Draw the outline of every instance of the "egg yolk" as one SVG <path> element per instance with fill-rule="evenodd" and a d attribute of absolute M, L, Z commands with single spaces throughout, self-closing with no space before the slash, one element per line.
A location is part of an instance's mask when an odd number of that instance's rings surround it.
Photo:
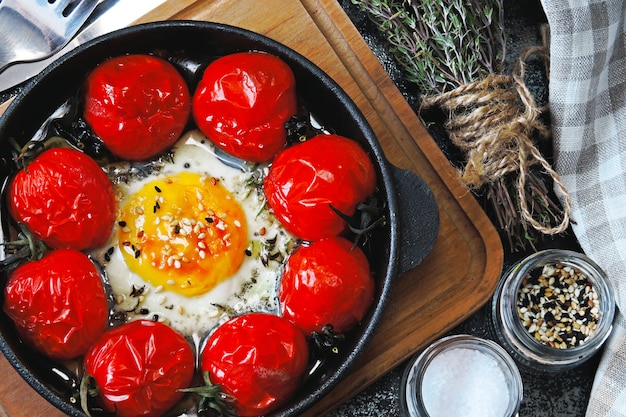
<path fill-rule="evenodd" d="M 186 296 L 191 296 L 206 293 L 235 273 L 243 262 L 247 245 L 247 224 L 244 211 L 232 195 L 217 179 L 193 173 L 182 173 L 147 183 L 127 201 L 121 211 L 119 245 L 129 269 L 154 286 L 173 291 Z"/>

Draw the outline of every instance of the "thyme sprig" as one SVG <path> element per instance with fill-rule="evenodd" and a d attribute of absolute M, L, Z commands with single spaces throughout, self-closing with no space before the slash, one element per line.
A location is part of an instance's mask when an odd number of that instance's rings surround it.
<path fill-rule="evenodd" d="M 416 84 L 423 95 L 437 95 L 451 90 L 460 86 L 483 78 L 490 73 L 498 73 L 503 69 L 506 43 L 503 22 L 503 0 L 432 0 L 415 1 L 407 0 L 350 0 L 362 10 L 367 12 L 383 33 L 390 44 L 390 51 L 404 71 L 407 80 Z"/>
<path fill-rule="evenodd" d="M 538 234 L 556 234 L 565 230 L 569 221 L 569 198 L 558 176 L 536 149 L 532 149 L 534 140 L 549 137 L 549 131 L 538 118 L 541 111 L 524 82 L 525 60 L 538 53 L 523 52 L 511 75 L 504 75 L 506 43 L 503 0 L 349 0 L 367 14 L 388 41 L 390 54 L 399 65 L 405 80 L 416 85 L 421 95 L 420 117 L 436 117 L 426 122 L 430 127 L 442 124 L 448 137 L 463 153 L 466 164 L 462 179 L 484 204 L 486 209 L 493 211 L 496 225 L 512 251 L 525 250 L 527 245 L 533 247 Z M 564 202 L 564 210 L 559 206 L 545 182 L 552 178 Z M 436 108 L 442 110 L 441 114 L 424 110 Z M 491 175 L 494 171 L 500 173 L 498 178 Z M 538 165 L 544 170 L 530 169 Z"/>

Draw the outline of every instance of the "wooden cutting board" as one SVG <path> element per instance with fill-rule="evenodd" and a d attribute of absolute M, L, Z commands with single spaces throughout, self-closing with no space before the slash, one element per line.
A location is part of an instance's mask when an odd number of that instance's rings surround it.
<path fill-rule="evenodd" d="M 458 176 L 344 12 L 335 0 L 171 0 L 146 15 L 138 23 L 169 19 L 190 19 L 232 24 L 264 34 L 289 46 L 313 61 L 338 82 L 355 101 L 374 129 L 390 162 L 396 166 L 416 172 L 431 188 L 438 204 L 441 223 L 438 238 L 432 251 L 421 265 L 399 277 L 380 328 L 352 373 L 305 415 L 310 416 L 325 415 L 424 347 L 457 325 L 482 306 L 492 295 L 500 275 L 503 261 L 503 249 L 498 234 L 470 192 L 460 183 Z M 63 415 L 30 389 L 3 358 L 0 362 L 0 399 L 12 417 L 41 416 L 55 417 Z"/>

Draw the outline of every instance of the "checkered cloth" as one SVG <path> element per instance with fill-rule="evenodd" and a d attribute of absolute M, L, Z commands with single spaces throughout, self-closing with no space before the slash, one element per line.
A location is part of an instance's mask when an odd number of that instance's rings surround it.
<path fill-rule="evenodd" d="M 551 35 L 551 54 L 549 96 L 552 117 L 555 153 L 555 168 L 571 194 L 573 229 L 585 253 L 599 264 L 608 274 L 616 291 L 617 303 L 622 312 L 617 315 L 613 332 L 606 346 L 595 380 L 587 413 L 587 417 L 606 416 L 626 416 L 626 287 L 626 0 L 541 0 L 550 25 Z"/>

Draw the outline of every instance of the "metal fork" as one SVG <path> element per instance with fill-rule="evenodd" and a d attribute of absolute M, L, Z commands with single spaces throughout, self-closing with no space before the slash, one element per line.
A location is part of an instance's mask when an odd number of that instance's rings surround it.
<path fill-rule="evenodd" d="M 100 0 L 0 0 L 0 72 L 13 63 L 34 61 L 44 59 L 62 48 L 78 31 L 85 22 Z"/>

